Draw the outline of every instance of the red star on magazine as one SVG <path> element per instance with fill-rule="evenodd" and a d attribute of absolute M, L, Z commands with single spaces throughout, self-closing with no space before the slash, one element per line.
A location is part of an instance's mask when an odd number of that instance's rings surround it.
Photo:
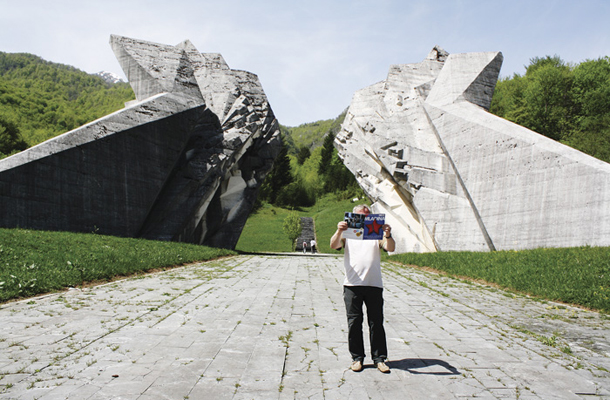
<path fill-rule="evenodd" d="M 349 212 L 345 212 L 344 220 L 348 225 L 348 229 L 342 233 L 342 237 L 347 239 L 368 240 L 383 240 L 383 232 L 382 227 L 385 223 L 385 214 L 372 214 L 366 215 Z"/>

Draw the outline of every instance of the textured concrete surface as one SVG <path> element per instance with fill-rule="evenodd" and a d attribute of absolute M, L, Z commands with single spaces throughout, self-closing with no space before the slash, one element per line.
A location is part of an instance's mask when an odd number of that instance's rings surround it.
<path fill-rule="evenodd" d="M 480 399 L 610 399 L 610 325 L 607 316 L 571 307 L 534 300 L 487 287 L 388 264 L 384 265 L 386 322 L 391 374 L 381 374 L 366 360 L 365 370 L 357 374 L 348 369 L 350 362 L 346 341 L 344 307 L 341 293 L 342 263 L 339 257 L 321 255 L 295 256 L 242 256 L 179 268 L 161 273 L 0 305 L 0 399 L 141 399 Z"/>
<path fill-rule="evenodd" d="M 398 253 L 455 250 L 487 251 L 497 249 L 521 249 L 545 247 L 610 246 L 610 165 L 488 112 L 503 58 L 500 52 L 450 54 L 436 46 L 421 63 L 392 65 L 385 80 L 359 90 L 354 95 L 341 130 L 335 140 L 340 155 L 369 197 L 374 200 L 373 212 L 386 214 L 386 219 L 396 232 Z"/>

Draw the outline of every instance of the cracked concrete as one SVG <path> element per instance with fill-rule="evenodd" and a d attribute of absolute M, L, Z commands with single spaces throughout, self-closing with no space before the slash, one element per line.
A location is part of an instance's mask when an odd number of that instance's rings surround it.
<path fill-rule="evenodd" d="M 610 324 L 607 316 L 590 311 L 536 300 L 495 289 L 391 264 L 384 263 L 386 329 L 388 338 L 390 374 L 380 374 L 367 359 L 362 373 L 350 372 L 341 286 L 343 274 L 340 256 L 248 256 L 244 255 L 185 267 L 90 288 L 69 291 L 1 305 L 0 310 L 0 399 L 147 399 L 459 399 L 466 398 L 503 399 L 610 399 Z"/>

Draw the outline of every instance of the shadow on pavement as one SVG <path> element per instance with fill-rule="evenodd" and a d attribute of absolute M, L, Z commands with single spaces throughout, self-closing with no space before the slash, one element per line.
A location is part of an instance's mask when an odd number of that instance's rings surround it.
<path fill-rule="evenodd" d="M 454 367 L 450 364 L 444 361 L 436 359 L 403 359 L 401 360 L 386 361 L 386 363 L 390 368 L 404 370 L 412 374 L 422 374 L 442 376 L 443 375 L 461 375 L 461 373 Z M 437 368 L 433 367 L 442 367 L 444 370 Z"/>

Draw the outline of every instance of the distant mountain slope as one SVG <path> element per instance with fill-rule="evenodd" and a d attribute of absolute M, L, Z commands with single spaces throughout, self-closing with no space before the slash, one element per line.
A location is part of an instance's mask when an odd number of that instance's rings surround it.
<path fill-rule="evenodd" d="M 285 143 L 288 149 L 291 154 L 296 154 L 301 147 L 306 147 L 312 150 L 322 145 L 324 136 L 329 132 L 335 134 L 339 131 L 345 117 L 347 111 L 343 111 L 336 119 L 323 120 L 302 124 L 296 127 L 288 127 L 280 125 L 281 131 L 285 139 Z"/>
<path fill-rule="evenodd" d="M 26 144 L 30 147 L 120 109 L 124 107 L 124 103 L 135 98 L 132 90 L 128 83 L 118 81 L 121 77 L 110 72 L 103 71 L 96 74 L 89 74 L 71 66 L 47 61 L 35 55 L 24 53 L 8 53 L 0 52 L 0 136 L 5 135 L 7 130 L 2 126 L 16 127 Z M 345 111 L 338 118 L 307 123 L 294 127 L 280 126 L 290 153 L 295 155 L 302 146 L 312 150 L 322 145 L 324 136 L 329 132 L 337 133 L 345 117 Z M 16 148 L 12 151 L 21 150 Z"/>
<path fill-rule="evenodd" d="M 4 132 L 2 127 L 8 124 L 15 125 L 29 147 L 125 107 L 124 103 L 135 98 L 131 87 L 126 83 L 108 84 L 102 77 L 89 74 L 70 66 L 46 61 L 35 55 L 23 53 L 0 53 L 0 132 Z"/>

